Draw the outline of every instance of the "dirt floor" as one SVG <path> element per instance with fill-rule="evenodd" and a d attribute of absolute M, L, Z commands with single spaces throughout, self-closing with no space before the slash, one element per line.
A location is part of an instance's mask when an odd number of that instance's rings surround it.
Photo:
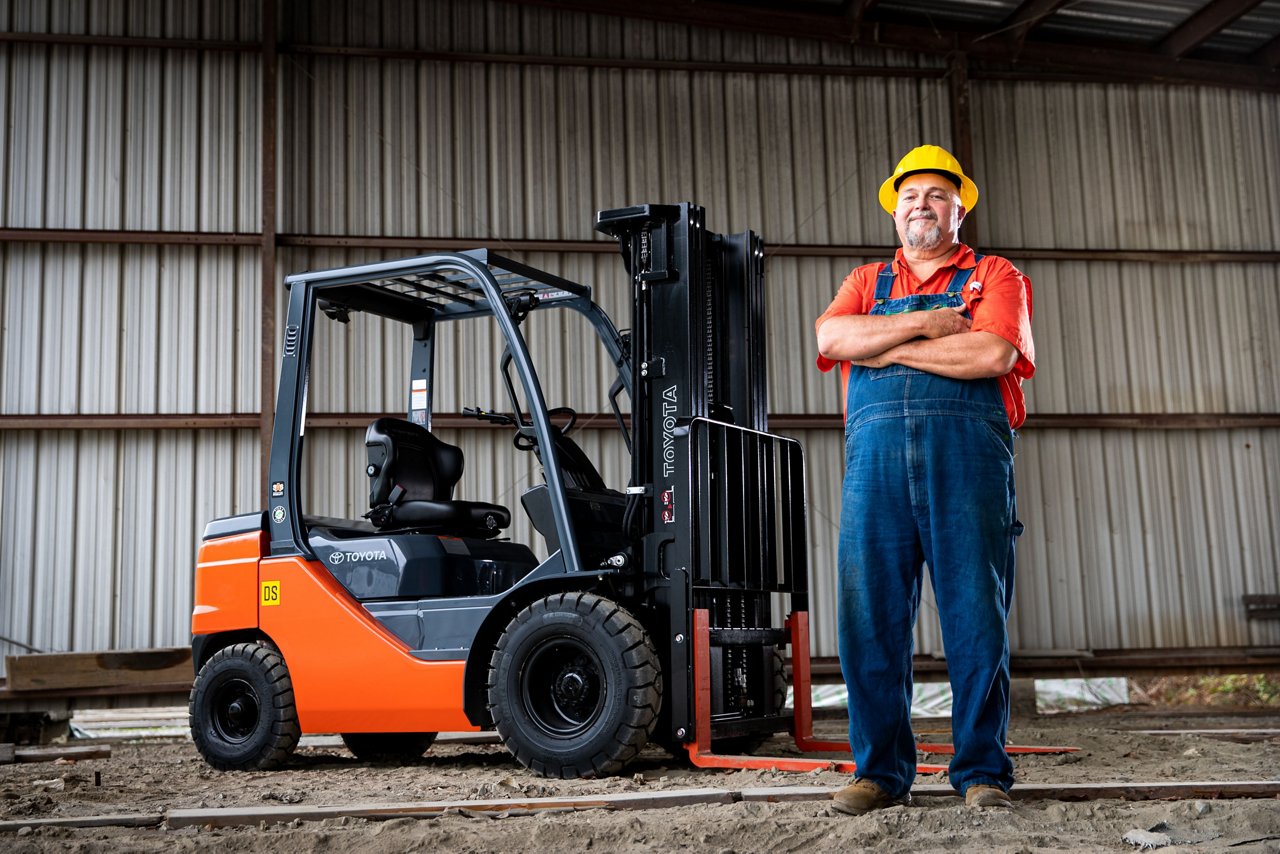
<path fill-rule="evenodd" d="M 6 852 L 89 851 L 406 851 L 506 852 L 515 850 L 654 852 L 687 850 L 717 852 L 982 850 L 988 852 L 1058 850 L 1139 851 L 1123 838 L 1133 830 L 1166 835 L 1166 851 L 1280 851 L 1280 799 L 1067 802 L 1021 799 L 1012 810 L 969 810 L 955 797 L 918 797 L 915 803 L 854 818 L 834 812 L 824 799 L 781 803 L 744 802 L 641 810 L 603 810 L 505 815 L 454 810 L 438 817 L 373 820 L 345 817 L 229 828 L 28 828 L 0 833 L 0 844 Z M 23 763 L 0 766 L 0 820 L 165 812 L 173 809 L 370 804 L 674 791 L 709 787 L 732 790 L 787 786 L 840 788 L 848 778 L 832 772 L 803 773 L 695 771 L 654 747 L 618 777 L 598 780 L 548 780 L 521 769 L 499 745 L 436 744 L 419 764 L 379 767 L 357 761 L 332 739 L 307 739 L 286 770 L 266 773 L 223 773 L 209 769 L 186 738 L 152 738 L 112 741 L 112 757 L 69 764 Z M 1015 757 L 1018 779 L 1026 784 L 1280 780 L 1280 712 L 1181 711 L 1176 714 L 1126 709 L 1015 720 L 1010 739 L 1019 744 L 1072 744 L 1082 749 L 1074 754 Z M 1246 744 L 1205 734 L 1153 735 L 1135 731 L 1154 730 L 1254 730 Z M 916 725 L 929 741 L 944 740 L 946 723 L 922 721 Z M 781 736 L 762 750 L 779 756 L 796 753 Z M 837 736 L 841 722 L 822 721 L 819 736 Z M 919 783 L 945 782 L 944 776 L 920 777 Z"/>

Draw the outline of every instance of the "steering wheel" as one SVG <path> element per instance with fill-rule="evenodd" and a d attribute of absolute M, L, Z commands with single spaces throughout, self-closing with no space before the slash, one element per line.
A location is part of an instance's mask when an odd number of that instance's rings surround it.
<path fill-rule="evenodd" d="M 552 408 L 547 410 L 548 419 L 566 418 L 564 426 L 559 428 L 561 435 L 568 435 L 576 425 L 578 414 L 572 407 L 563 406 Z M 513 446 L 522 451 L 529 451 L 535 449 L 537 442 L 534 435 L 518 431 L 513 438 Z"/>
<path fill-rule="evenodd" d="M 553 419 L 559 416 L 566 416 L 567 420 L 564 426 L 560 428 L 561 435 L 568 435 L 575 427 L 578 416 L 577 412 L 569 406 L 562 406 L 549 409 L 547 413 L 549 418 Z"/>

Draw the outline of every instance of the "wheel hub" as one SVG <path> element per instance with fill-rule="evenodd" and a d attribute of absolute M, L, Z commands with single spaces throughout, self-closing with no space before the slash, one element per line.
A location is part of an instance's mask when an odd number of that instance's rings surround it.
<path fill-rule="evenodd" d="M 212 723 L 219 736 L 230 743 L 244 742 L 252 735 L 258 724 L 260 706 L 256 692 L 248 682 L 238 679 L 229 680 L 214 693 Z"/>
<path fill-rule="evenodd" d="M 560 737 L 574 737 L 587 730 L 598 717 L 603 706 L 606 692 L 600 664 L 593 651 L 579 640 L 572 638 L 558 638 L 544 643 L 530 655 L 522 685 L 522 699 L 525 710 L 536 725 L 546 733 Z"/>
<path fill-rule="evenodd" d="M 557 699 L 563 704 L 574 705 L 582 701 L 588 689 L 587 678 L 580 668 L 571 667 L 564 670 L 556 683 L 555 691 Z"/>

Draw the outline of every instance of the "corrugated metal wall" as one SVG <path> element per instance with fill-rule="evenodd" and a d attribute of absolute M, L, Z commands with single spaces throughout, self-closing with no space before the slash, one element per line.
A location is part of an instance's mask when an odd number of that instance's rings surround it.
<path fill-rule="evenodd" d="M 894 239 L 872 193 L 899 153 L 922 141 L 951 142 L 947 85 L 943 80 L 565 67 L 285 54 L 280 59 L 279 231 L 286 234 L 411 235 L 478 238 L 502 251 L 502 238 L 589 239 L 595 209 L 649 201 L 699 201 L 716 231 L 758 230 L 768 243 L 878 245 Z M 1280 628 L 1245 622 L 1239 595 L 1279 591 L 1280 430 L 1026 430 L 1018 447 L 1022 539 L 1013 639 L 1020 650 L 1279 644 Z M 973 81 L 975 176 L 984 194 L 976 215 L 984 246 L 1277 251 L 1280 210 L 1268 188 L 1280 185 L 1280 97 L 1228 90 Z M 0 634 L 50 650 L 185 643 L 194 547 L 204 520 L 257 507 L 257 431 L 0 432 Z M 0 45 L 4 226 L 256 232 L 260 216 L 260 60 L 254 53 Z M 0 413 L 255 413 L 259 403 L 260 281 L 257 249 L 11 243 L 0 247 Z M 1032 413 L 1276 413 L 1280 408 L 1277 270 L 1266 263 L 1022 262 L 1034 282 L 1040 372 L 1027 389 Z M 483 3 L 333 2 L 287 5 L 283 36 L 288 42 L 577 56 L 929 67 L 930 61 L 864 50 Z M 813 369 L 812 323 L 857 258 L 769 258 L 771 411 L 827 415 L 840 409 L 836 380 Z M 257 40 L 258 2 L 11 3 L 0 3 L 0 25 L 7 29 Z M 311 412 L 372 411 L 402 407 L 405 358 L 376 326 L 325 330 L 332 346 L 317 364 Z M 842 444 L 837 430 L 807 430 L 815 652 L 834 656 L 833 570 Z M 529 334 L 551 404 L 605 412 L 603 368 L 586 353 L 587 331 L 532 319 Z M 360 430 L 309 430 L 307 467 L 317 511 L 361 514 L 366 490 Z M 463 494 L 519 505 L 515 485 L 539 477 L 500 430 L 444 433 L 469 451 Z M 505 402 L 498 383 L 473 371 L 494 342 L 454 337 L 437 386 L 437 411 Z M 596 287 L 597 299 L 625 325 L 626 279 L 614 254 L 525 254 L 524 261 Z M 283 248 L 281 274 L 389 254 Z M 620 440 L 602 431 L 582 439 L 614 486 L 625 480 Z M 927 598 L 918 649 L 941 648 Z M 533 537 L 517 511 L 516 537 Z M 377 358 L 353 355 L 373 342 Z"/>

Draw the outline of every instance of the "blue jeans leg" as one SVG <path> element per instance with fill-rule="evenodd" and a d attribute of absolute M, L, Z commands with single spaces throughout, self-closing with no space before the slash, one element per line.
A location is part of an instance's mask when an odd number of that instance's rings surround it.
<path fill-rule="evenodd" d="M 952 727 L 956 750 L 949 772 L 951 785 L 961 792 L 976 783 L 995 785 L 1007 791 L 1013 783 L 1013 766 L 1005 751 L 1009 709 L 1009 648 L 1006 622 L 1013 591 L 1014 506 L 1012 436 L 1006 425 L 993 424 L 981 418 L 921 419 L 918 423 L 919 435 L 926 447 L 948 440 L 964 452 L 945 456 L 922 455 L 918 483 L 928 493 L 922 539 L 937 602 L 953 696 Z"/>
<path fill-rule="evenodd" d="M 896 798 L 909 791 L 916 775 L 916 749 L 910 721 L 912 686 L 913 627 L 919 605 L 923 552 L 912 516 L 904 435 L 899 418 L 873 419 L 858 427 L 847 440 L 838 559 L 838 640 L 840 660 L 849 695 L 850 739 L 858 777 L 872 780 Z"/>

